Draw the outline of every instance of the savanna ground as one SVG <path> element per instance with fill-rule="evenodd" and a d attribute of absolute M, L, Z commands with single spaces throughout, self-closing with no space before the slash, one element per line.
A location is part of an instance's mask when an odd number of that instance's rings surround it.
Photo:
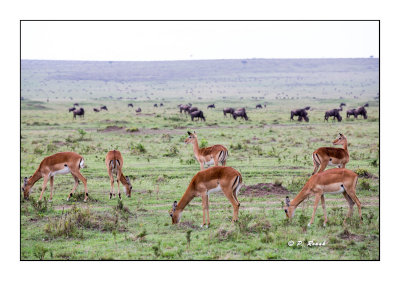
<path fill-rule="evenodd" d="M 65 201 L 74 183 L 71 175 L 55 176 L 55 194 L 51 203 L 46 202 L 49 196 L 49 184 L 42 203 L 36 203 L 40 193 L 42 180 L 36 183 L 29 201 L 21 200 L 21 259 L 72 259 L 156 259 L 213 260 L 222 259 L 359 260 L 379 260 L 379 105 L 375 98 L 376 74 L 354 69 L 353 62 L 346 64 L 351 73 L 333 75 L 332 83 L 322 82 L 332 76 L 321 74 L 314 84 L 298 82 L 316 74 L 312 72 L 302 73 L 280 72 L 274 77 L 255 72 L 233 73 L 223 72 L 235 82 L 220 77 L 176 82 L 160 86 L 163 82 L 152 77 L 132 82 L 79 81 L 58 73 L 58 77 L 46 80 L 34 76 L 39 72 L 28 68 L 22 70 L 21 133 L 21 186 L 23 177 L 32 175 L 44 157 L 62 151 L 75 151 L 85 158 L 85 168 L 80 171 L 88 179 L 89 201 L 83 204 L 83 184 L 79 186 L 71 201 Z M 342 222 L 347 212 L 347 203 L 342 195 L 327 195 L 328 225 L 323 227 L 322 209 L 319 205 L 314 225 L 306 227 L 312 212 L 313 198 L 304 201 L 299 207 L 292 221 L 288 221 L 282 208 L 286 193 L 274 194 L 275 190 L 287 190 L 291 199 L 297 194 L 313 170 L 311 154 L 318 147 L 329 146 L 340 131 L 348 137 L 350 161 L 346 168 L 356 171 L 360 175 L 356 192 L 363 205 L 363 223 L 354 215 L 345 227 Z M 200 228 L 202 221 L 201 198 L 196 198 L 184 209 L 180 225 L 172 225 L 168 212 L 174 200 L 179 200 L 191 179 L 199 169 L 199 165 L 194 159 L 192 146 L 183 144 L 189 130 L 195 130 L 202 146 L 221 144 L 229 149 L 227 164 L 241 172 L 245 186 L 238 195 L 241 204 L 238 223 L 232 223 L 232 206 L 222 194 L 210 194 L 210 229 Z M 123 194 L 122 200 L 109 199 L 110 183 L 104 161 L 106 153 L 113 149 L 120 150 L 124 158 L 123 173 L 134 179 L 132 197 L 128 198 Z M 342 122 L 323 122 L 324 111 L 337 107 L 342 101 L 347 104 L 346 110 L 369 102 L 368 120 L 343 118 Z M 177 104 L 191 102 L 203 110 L 207 122 L 194 122 L 178 111 Z M 249 121 L 223 118 L 222 107 L 247 107 Z M 290 109 L 312 106 L 309 123 L 289 122 Z M 85 118 L 73 120 L 68 110 L 75 101 L 86 110 Z M 121 87 L 132 87 L 127 91 L 137 99 L 118 98 Z M 237 89 L 248 84 L 256 84 L 251 95 Z M 71 99 L 56 98 L 59 91 L 71 92 Z M 88 98 L 84 93 L 72 95 L 78 87 L 94 94 Z M 96 113 L 91 108 L 106 105 L 109 110 Z M 103 91 L 107 86 L 112 96 L 104 97 L 96 89 Z M 267 102 L 267 108 L 255 110 L 255 104 Z M 325 244 L 320 246 L 305 246 L 310 241 Z M 154 109 L 153 104 L 164 102 L 164 107 Z M 259 183 L 270 183 L 274 185 L 270 190 Z M 264 82 L 276 90 L 266 92 Z M 250 63 L 241 61 L 240 67 L 249 67 Z M 139 105 L 143 112 L 137 115 L 134 111 Z M 215 103 L 216 109 L 206 109 L 210 103 Z M 260 192 L 250 192 L 255 184 Z M 294 246 L 288 247 L 288 241 L 296 241 Z M 127 107 L 128 102 L 135 104 L 133 109 Z M 294 86 L 283 88 L 280 83 Z M 143 83 L 134 90 L 136 83 Z"/>

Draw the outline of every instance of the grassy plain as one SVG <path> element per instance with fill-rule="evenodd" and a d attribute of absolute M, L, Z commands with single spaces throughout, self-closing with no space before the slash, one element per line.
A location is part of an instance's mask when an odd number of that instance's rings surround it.
<path fill-rule="evenodd" d="M 163 90 L 147 91 L 149 99 L 138 89 L 136 100 L 117 97 L 117 93 L 105 98 L 94 90 L 94 98 L 83 94 L 67 98 L 49 84 L 59 83 L 59 89 L 73 93 L 75 88 L 86 89 L 78 83 L 90 83 L 59 77 L 48 82 L 35 78 L 35 70 L 29 77 L 27 70 L 22 72 L 23 81 L 21 108 L 21 178 L 32 175 L 44 157 L 60 151 L 74 151 L 84 156 L 86 166 L 81 172 L 88 180 L 90 201 L 83 204 L 83 185 L 79 186 L 76 194 L 69 203 L 66 199 L 73 185 L 73 176 L 63 175 L 55 177 L 55 193 L 52 203 L 36 203 L 40 192 L 42 180 L 36 183 L 29 202 L 21 200 L 21 259 L 95 259 L 195 259 L 280 259 L 379 260 L 379 104 L 375 99 L 376 89 L 356 91 L 348 86 L 333 81 L 330 86 L 343 94 L 308 96 L 298 87 L 299 97 L 292 93 L 286 98 L 279 89 L 264 96 L 264 83 L 254 89 L 254 97 L 245 93 L 233 92 L 221 75 L 212 82 L 207 78 L 186 82 L 185 87 L 177 85 L 176 96 L 170 84 Z M 319 206 L 314 226 L 306 227 L 311 214 L 313 198 L 300 205 L 293 221 L 287 221 L 282 206 L 285 195 L 245 196 L 245 186 L 238 197 L 241 204 L 238 223 L 231 223 L 232 206 L 222 194 L 211 194 L 210 199 L 211 228 L 205 229 L 199 228 L 202 221 L 201 198 L 196 198 L 184 209 L 180 225 L 172 225 L 168 212 L 174 200 L 179 200 L 191 179 L 200 168 L 194 159 L 192 147 L 183 145 L 187 130 L 196 130 L 202 145 L 223 144 L 229 149 L 228 165 L 240 171 L 246 186 L 262 183 L 281 184 L 289 190 L 292 199 L 313 170 L 311 154 L 319 146 L 331 146 L 331 142 L 341 131 L 349 140 L 350 161 L 347 168 L 360 172 L 357 194 L 363 205 L 364 221 L 361 225 L 355 215 L 345 227 L 342 223 L 348 206 L 342 195 L 327 195 L 328 227 L 322 227 L 322 210 Z M 132 198 L 108 199 L 110 185 L 104 161 L 106 153 L 113 149 L 120 150 L 124 158 L 124 174 L 134 177 Z M 341 101 L 348 105 L 344 110 L 369 102 L 368 120 L 345 119 L 341 122 L 323 122 L 324 111 L 338 107 Z M 177 104 L 190 101 L 204 111 L 207 122 L 193 122 L 178 111 Z M 289 110 L 311 105 L 310 123 L 289 122 Z M 250 120 L 246 121 L 223 117 L 222 108 L 246 106 Z M 75 101 L 86 109 L 86 118 L 74 120 L 68 110 Z M 190 89 L 205 88 L 208 82 L 223 92 L 214 97 L 213 93 L 190 95 Z M 341 82 L 349 80 L 375 81 L 374 72 L 363 77 L 355 75 L 335 80 Z M 159 85 L 160 79 L 150 79 L 146 82 L 131 82 L 131 90 L 140 83 Z M 94 113 L 91 108 L 107 105 L 109 112 Z M 323 246 L 306 247 L 307 241 L 326 242 Z M 255 110 L 255 104 L 267 102 L 267 108 Z M 287 246 L 289 240 L 302 241 L 302 245 Z M 114 80 L 110 82 L 122 87 L 127 82 Z M 154 108 L 153 103 L 164 102 L 164 107 Z M 141 115 L 134 112 L 138 105 L 143 109 Z M 240 77 L 255 77 L 247 73 L 238 75 L 240 84 Z M 209 103 L 215 103 L 216 109 L 206 109 Z M 312 85 L 313 92 L 318 93 L 319 85 Z M 101 82 L 97 81 L 91 83 L 96 90 Z M 236 77 L 234 73 L 224 73 L 226 77 Z M 242 62 L 239 67 L 248 67 L 249 63 Z M 134 109 L 126 107 L 133 101 Z M 49 195 L 48 189 L 45 194 L 46 200 Z M 172 84 L 178 85 L 175 78 Z"/>

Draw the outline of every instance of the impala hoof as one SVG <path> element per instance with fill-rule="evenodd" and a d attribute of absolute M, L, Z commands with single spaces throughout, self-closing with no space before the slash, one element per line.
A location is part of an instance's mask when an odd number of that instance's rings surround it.
<path fill-rule="evenodd" d="M 310 227 L 311 225 L 311 223 L 308 223 L 307 227 Z"/>

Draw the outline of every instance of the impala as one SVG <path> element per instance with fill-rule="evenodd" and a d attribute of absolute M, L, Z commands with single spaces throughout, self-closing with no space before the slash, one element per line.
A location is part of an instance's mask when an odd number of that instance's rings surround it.
<path fill-rule="evenodd" d="M 240 203 L 237 198 L 238 193 L 242 184 L 242 177 L 240 173 L 231 167 L 225 167 L 220 166 L 216 167 L 212 167 L 206 170 L 200 171 L 193 177 L 187 189 L 178 203 L 174 201 L 172 208 L 169 213 L 172 219 L 172 224 L 177 224 L 180 220 L 183 211 L 186 206 L 195 196 L 202 196 L 203 220 L 202 228 L 205 224 L 207 228 L 210 224 L 209 211 L 209 206 L 208 195 L 213 192 L 222 191 L 231 203 L 233 207 L 233 217 L 232 221 L 237 221 Z M 206 223 L 206 213 L 208 218 Z"/>
<path fill-rule="evenodd" d="M 86 202 L 88 197 L 87 181 L 82 175 L 79 170 L 84 167 L 84 158 L 80 155 L 74 152 L 61 152 L 47 157 L 43 159 L 35 173 L 29 178 L 24 177 L 24 184 L 22 190 L 24 193 L 24 198 L 28 200 L 31 190 L 31 189 L 36 182 L 43 177 L 44 178 L 43 183 L 42 190 L 39 198 L 39 202 L 41 200 L 46 188 L 48 180 L 50 180 L 50 201 L 52 200 L 53 190 L 54 176 L 58 174 L 66 174 L 71 173 L 74 178 L 75 182 L 72 190 L 67 199 L 69 201 L 70 198 L 75 191 L 79 183 L 79 180 L 83 182 L 84 186 L 85 192 L 84 202 Z"/>
<path fill-rule="evenodd" d="M 208 167 L 212 165 L 218 166 L 218 162 L 225 166 L 228 155 L 228 151 L 225 146 L 220 145 L 216 145 L 200 149 L 198 143 L 197 136 L 195 131 L 192 133 L 188 131 L 189 138 L 185 139 L 185 144 L 192 143 L 195 157 L 200 164 L 201 171 L 206 163 Z"/>
<path fill-rule="evenodd" d="M 340 168 L 344 168 L 349 161 L 349 154 L 347 146 L 347 138 L 342 134 L 340 132 L 338 138 L 333 141 L 333 145 L 343 145 L 343 148 L 321 147 L 314 151 L 312 155 L 314 167 L 313 176 L 317 171 L 320 167 L 319 172 L 323 172 L 328 165 L 333 166 L 337 166 Z"/>
<path fill-rule="evenodd" d="M 115 174 L 117 179 L 118 189 L 118 195 L 121 200 L 121 196 L 119 183 L 121 182 L 124 186 L 127 197 L 131 197 L 131 193 L 132 187 L 130 180 L 128 176 L 125 177 L 122 172 L 123 160 L 122 156 L 120 152 L 121 151 L 114 150 L 113 151 L 109 151 L 106 156 L 105 162 L 108 172 L 110 179 L 111 185 L 110 194 L 110 198 L 111 200 L 113 194 L 115 198 L 114 187 L 114 179 L 113 174 Z"/>
<path fill-rule="evenodd" d="M 289 218 L 293 218 L 297 206 L 305 199 L 310 196 L 314 195 L 315 197 L 314 207 L 312 217 L 308 225 L 309 226 L 313 223 L 317 207 L 320 199 L 324 214 L 324 226 L 326 226 L 327 218 L 327 214 L 325 206 L 325 199 L 324 194 L 335 194 L 342 193 L 347 201 L 349 206 L 349 211 L 346 217 L 351 217 L 353 212 L 353 205 L 357 204 L 360 220 L 362 220 L 361 213 L 361 203 L 356 195 L 356 188 L 358 176 L 355 172 L 344 168 L 339 168 L 337 169 L 331 169 L 311 176 L 299 193 L 291 202 L 288 196 L 286 198 L 286 205 L 284 209 L 287 217 Z M 347 222 L 345 218 L 344 223 Z"/>

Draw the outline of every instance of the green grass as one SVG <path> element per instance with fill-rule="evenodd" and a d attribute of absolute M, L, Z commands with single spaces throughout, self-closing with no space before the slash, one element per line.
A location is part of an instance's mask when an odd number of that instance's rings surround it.
<path fill-rule="evenodd" d="M 137 115 L 124 101 L 101 101 L 109 108 L 108 112 L 94 113 L 91 109 L 99 101 L 89 100 L 82 103 L 87 112 L 84 119 L 72 120 L 72 114 L 67 112 L 72 102 L 62 101 L 41 104 L 27 100 L 21 101 L 21 177 L 32 175 L 44 157 L 60 151 L 74 151 L 84 156 L 86 167 L 80 171 L 88 179 L 89 203 L 83 203 L 83 187 L 81 183 L 70 203 L 65 201 L 75 182 L 70 174 L 55 177 L 55 191 L 53 202 L 39 205 L 35 203 L 39 196 L 42 180 L 36 183 L 29 202 L 21 200 L 21 259 L 117 259 L 264 259 L 294 260 L 301 259 L 353 259 L 374 260 L 379 259 L 379 148 L 379 107 L 371 102 L 368 111 L 369 119 L 352 121 L 344 119 L 342 123 L 323 122 L 324 111 L 338 105 L 342 100 L 319 101 L 315 100 L 268 100 L 267 109 L 256 110 L 254 100 L 230 101 L 215 100 L 216 109 L 206 110 L 209 100 L 194 103 L 204 111 L 208 122 L 191 122 L 189 118 L 179 114 L 177 106 L 181 101 L 165 99 L 163 108 L 153 108 L 154 101 L 137 101 L 143 112 Z M 241 204 L 238 223 L 231 223 L 233 208 L 222 194 L 211 194 L 210 199 L 210 213 L 211 225 L 209 229 L 199 228 L 202 221 L 201 198 L 195 198 L 184 210 L 180 225 L 172 225 L 168 212 L 174 200 L 179 200 L 191 179 L 199 169 L 199 164 L 193 160 L 193 148 L 183 143 L 188 130 L 195 130 L 203 144 L 222 144 L 230 150 L 227 164 L 241 172 L 245 185 L 267 182 L 280 182 L 290 190 L 293 199 L 313 170 L 311 154 L 319 146 L 331 146 L 332 141 L 341 131 L 349 140 L 350 161 L 346 168 L 356 170 L 360 176 L 357 193 L 363 205 L 364 224 L 360 224 L 355 215 L 345 227 L 342 223 L 348 205 L 342 195 L 327 195 L 328 227 L 322 227 L 322 208 L 318 209 L 315 223 L 309 228 L 305 227 L 311 217 L 313 198 L 300 205 L 293 220 L 288 222 L 282 209 L 283 196 L 273 195 L 258 197 L 238 195 Z M 132 176 L 132 198 L 123 197 L 122 202 L 108 198 L 110 183 L 104 162 L 106 153 L 113 149 L 120 150 L 124 158 L 123 174 Z M 227 104 L 236 107 L 243 105 L 248 108 L 249 122 L 223 117 L 222 110 Z M 311 105 L 310 123 L 289 122 L 289 111 L 304 105 Z M 306 247 L 307 241 L 325 242 L 325 246 Z M 302 241 L 302 246 L 287 246 L 289 240 Z M 45 106 L 46 110 L 38 110 L 37 105 Z M 49 189 L 44 196 L 49 197 Z"/>

